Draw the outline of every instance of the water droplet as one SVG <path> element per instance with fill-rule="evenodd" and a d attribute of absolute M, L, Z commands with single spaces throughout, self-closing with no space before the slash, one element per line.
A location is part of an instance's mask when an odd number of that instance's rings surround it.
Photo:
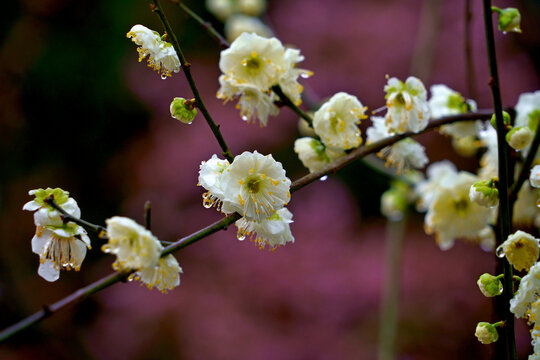
<path fill-rule="evenodd" d="M 308 73 L 302 72 L 300 75 L 300 77 L 305 79 L 309 78 L 310 75 Z"/>
<path fill-rule="evenodd" d="M 203 198 L 203 206 L 206 208 L 208 208 L 212 207 L 213 203 L 211 199 L 207 197 L 208 198 Z"/>
<path fill-rule="evenodd" d="M 168 79 L 167 78 L 167 75 L 163 73 L 161 75 L 161 79 L 164 80 Z"/>
<path fill-rule="evenodd" d="M 323 176 L 318 180 L 322 181 L 326 181 L 328 177 L 327 175 Z"/>
<path fill-rule="evenodd" d="M 502 258 L 505 256 L 505 253 L 502 245 L 500 245 L 496 250 L 496 255 L 497 257 Z"/>
<path fill-rule="evenodd" d="M 249 119 L 247 116 L 243 115 L 242 115 L 242 117 L 241 117 L 243 121 L 248 121 Z"/>
<path fill-rule="evenodd" d="M 245 240 L 246 236 L 245 237 L 245 232 L 244 232 L 240 230 L 237 233 L 237 238 L 240 242 L 241 241 Z"/>

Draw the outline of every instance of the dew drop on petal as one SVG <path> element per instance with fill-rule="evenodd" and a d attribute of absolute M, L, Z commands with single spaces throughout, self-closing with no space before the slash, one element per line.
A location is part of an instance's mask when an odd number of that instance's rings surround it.
<path fill-rule="evenodd" d="M 318 180 L 322 181 L 326 181 L 328 177 L 329 176 L 325 175 L 323 176 Z"/>
<path fill-rule="evenodd" d="M 300 77 L 305 79 L 309 78 L 310 75 L 308 73 L 302 72 L 300 75 Z"/>
<path fill-rule="evenodd" d="M 505 255 L 505 253 L 502 245 L 500 246 L 496 249 L 496 256 L 500 258 L 503 258 Z"/>
<path fill-rule="evenodd" d="M 249 120 L 247 116 L 243 115 L 241 116 L 243 117 L 241 117 L 243 121 L 248 121 Z"/>
<path fill-rule="evenodd" d="M 161 79 L 164 80 L 168 79 L 167 78 L 167 75 L 163 73 L 161 75 Z"/>

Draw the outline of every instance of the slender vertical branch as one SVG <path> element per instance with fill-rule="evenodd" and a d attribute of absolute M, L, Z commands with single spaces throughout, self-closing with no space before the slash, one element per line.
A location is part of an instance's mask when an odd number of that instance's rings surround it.
<path fill-rule="evenodd" d="M 472 32 L 471 28 L 472 14 L 472 0 L 465 0 L 465 5 L 464 38 L 465 60 L 466 68 L 465 75 L 469 98 L 476 99 L 476 78 L 474 68 L 474 63 L 472 49 Z"/>
<path fill-rule="evenodd" d="M 207 122 L 219 144 L 222 150 L 222 153 L 225 158 L 231 162 L 235 159 L 234 158 L 225 141 L 219 129 L 220 126 L 216 124 L 207 109 L 201 97 L 190 70 L 190 63 L 188 63 L 182 51 L 178 41 L 159 3 L 159 0 L 153 0 L 154 5 L 152 9 L 158 16 L 162 23 L 168 35 L 170 41 L 174 48 L 178 56 L 184 73 L 194 96 L 196 105 L 200 110 Z"/>
<path fill-rule="evenodd" d="M 385 272 L 382 297 L 379 324 L 378 351 L 378 360 L 392 360 L 396 358 L 395 352 L 398 324 L 398 311 L 402 264 L 402 244 L 405 231 L 406 219 L 406 212 L 401 220 L 387 220 L 384 265 Z"/>
<path fill-rule="evenodd" d="M 503 120 L 502 107 L 496 55 L 491 6 L 491 0 L 483 0 L 483 5 L 484 19 L 490 76 L 489 85 L 491 89 L 497 128 L 498 154 L 499 180 L 499 195 L 500 199 L 499 206 L 499 241 L 503 241 L 507 238 L 511 231 L 511 223 L 509 205 L 508 189 L 509 185 L 508 164 L 508 149 L 505 139 L 506 132 Z M 504 313 L 499 314 L 505 322 L 505 326 L 503 329 L 507 352 L 509 359 L 517 359 L 514 328 L 514 315 L 510 312 L 508 304 L 513 295 L 513 290 L 512 267 L 505 258 L 496 258 L 503 263 L 504 275 L 502 301 L 507 304 L 504 308 Z"/>

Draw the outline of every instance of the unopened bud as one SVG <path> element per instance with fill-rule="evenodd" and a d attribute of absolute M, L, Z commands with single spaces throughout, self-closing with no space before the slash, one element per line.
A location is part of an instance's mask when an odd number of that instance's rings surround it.
<path fill-rule="evenodd" d="M 503 286 L 501 281 L 500 281 L 499 277 L 493 276 L 487 273 L 483 273 L 479 278 L 477 282 L 478 287 L 484 296 L 489 297 L 493 297 L 501 294 L 503 290 Z"/>
<path fill-rule="evenodd" d="M 479 322 L 476 328 L 475 335 L 482 344 L 489 344 L 497 341 L 499 336 L 495 326 L 487 322 Z"/>
<path fill-rule="evenodd" d="M 501 9 L 496 7 L 492 7 L 492 11 L 496 12 L 498 15 L 498 29 L 504 33 L 511 32 L 515 32 L 520 33 L 522 32 L 520 27 L 521 17 L 519 10 L 515 8 L 509 8 Z"/>
<path fill-rule="evenodd" d="M 499 199 L 499 193 L 495 183 L 494 179 L 489 180 L 485 180 L 479 181 L 475 183 L 470 187 L 469 196 L 470 201 L 484 207 L 494 207 L 498 205 Z"/>
<path fill-rule="evenodd" d="M 519 126 L 511 129 L 506 135 L 506 140 L 509 145 L 514 149 L 519 151 L 526 147 L 532 142 L 534 135 L 530 128 L 526 126 Z"/>
<path fill-rule="evenodd" d="M 187 100 L 183 98 L 176 97 L 170 104 L 170 108 L 171 116 L 176 119 L 182 122 L 187 124 L 191 124 L 193 120 L 197 113 L 197 108 L 196 110 L 194 106 L 195 100 Z"/>
<path fill-rule="evenodd" d="M 511 126 L 511 118 L 508 112 L 504 111 L 502 112 L 503 116 L 503 122 L 505 126 L 506 127 Z M 491 125 L 497 130 L 496 116 L 493 114 L 490 121 Z"/>

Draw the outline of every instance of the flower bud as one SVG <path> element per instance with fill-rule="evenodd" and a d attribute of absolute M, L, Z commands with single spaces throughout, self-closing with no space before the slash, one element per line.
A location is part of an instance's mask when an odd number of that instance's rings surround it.
<path fill-rule="evenodd" d="M 258 16 L 260 15 L 265 11 L 266 7 L 266 0 L 237 0 L 237 7 L 240 12 L 247 15 L 252 16 Z"/>
<path fill-rule="evenodd" d="M 530 183 L 532 187 L 539 188 L 540 186 L 540 165 L 536 165 L 531 169 L 531 173 L 529 179 Z"/>
<path fill-rule="evenodd" d="M 498 333 L 495 326 L 487 322 L 479 322 L 476 328 L 475 335 L 482 344 L 489 344 L 497 341 L 498 339 Z"/>
<path fill-rule="evenodd" d="M 528 271 L 532 265 L 534 265 L 540 254 L 540 247 L 537 239 L 524 231 L 518 230 L 513 234 L 509 235 L 506 241 L 505 241 L 498 247 L 496 252 L 498 256 L 505 255 L 509 263 L 517 270 L 520 271 L 524 270 Z"/>
<path fill-rule="evenodd" d="M 501 294 L 503 290 L 503 286 L 499 278 L 491 275 L 487 273 L 483 273 L 479 278 L 477 282 L 478 287 L 484 296 L 489 297 L 493 297 Z"/>
<path fill-rule="evenodd" d="M 492 178 L 491 180 L 485 180 L 479 181 L 474 184 L 470 187 L 469 196 L 470 201 L 484 207 L 494 207 L 498 205 L 499 199 L 499 193 L 497 187 L 495 186 L 495 182 Z"/>
<path fill-rule="evenodd" d="M 176 97 L 170 104 L 170 108 L 171 116 L 176 119 L 182 122 L 187 124 L 191 124 L 193 120 L 197 113 L 197 109 L 194 108 L 194 100 L 187 100 L 183 98 Z"/>
<path fill-rule="evenodd" d="M 398 221 L 402 219 L 405 212 L 407 208 L 407 199 L 404 193 L 395 188 L 391 188 L 383 193 L 381 197 L 381 213 L 385 216 L 390 220 L 394 221 Z"/>
<path fill-rule="evenodd" d="M 475 136 L 466 136 L 462 137 L 452 137 L 452 145 L 455 151 L 460 155 L 464 157 L 470 157 L 476 154 L 479 147 L 478 142 Z"/>
<path fill-rule="evenodd" d="M 511 129 L 506 135 L 506 140 L 509 145 L 514 149 L 519 151 L 526 147 L 532 142 L 534 135 L 532 131 L 526 126 L 519 126 Z"/>
<path fill-rule="evenodd" d="M 504 111 L 502 112 L 503 116 L 503 122 L 505 126 L 510 126 L 511 124 L 511 118 L 508 112 Z M 493 128 L 497 130 L 496 117 L 494 113 L 491 118 L 490 122 L 493 127 Z"/>
<path fill-rule="evenodd" d="M 515 8 L 509 8 L 501 9 L 496 7 L 492 7 L 492 10 L 498 14 L 498 29 L 505 34 L 508 32 L 514 32 L 521 33 L 520 25 L 521 17 L 519 10 Z"/>

